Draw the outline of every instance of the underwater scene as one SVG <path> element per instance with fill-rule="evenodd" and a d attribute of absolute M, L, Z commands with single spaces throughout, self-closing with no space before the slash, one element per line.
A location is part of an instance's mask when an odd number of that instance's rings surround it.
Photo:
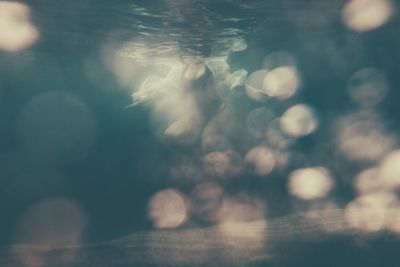
<path fill-rule="evenodd" d="M 400 266 L 400 2 L 393 0 L 20 0 L 0 0 L 0 267 L 248 267 L 312 267 L 316 266 L 355 267 Z"/>

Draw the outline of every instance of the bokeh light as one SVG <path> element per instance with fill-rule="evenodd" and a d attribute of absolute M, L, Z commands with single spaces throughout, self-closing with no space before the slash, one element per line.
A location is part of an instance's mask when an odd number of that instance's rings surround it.
<path fill-rule="evenodd" d="M 263 82 L 263 88 L 267 95 L 272 97 L 276 97 L 278 99 L 287 99 L 295 94 L 300 85 L 300 79 L 296 69 L 290 66 L 283 66 L 274 69 L 268 72 L 265 76 Z"/>
<path fill-rule="evenodd" d="M 366 68 L 360 70 L 353 74 L 348 83 L 348 89 L 352 100 L 357 104 L 363 107 L 372 107 L 380 103 L 384 99 L 388 92 L 389 88 L 388 82 L 382 72 L 376 69 L 370 68 Z"/>
<path fill-rule="evenodd" d="M 380 167 L 380 171 L 379 174 L 381 179 L 383 180 L 384 184 L 390 188 L 392 188 L 396 189 L 400 187 L 400 150 L 394 150 L 388 154 L 383 158 L 381 163 L 379 167 Z"/>
<path fill-rule="evenodd" d="M 0 1 L 0 49 L 9 52 L 17 52 L 24 49 L 29 47 L 37 41 L 39 37 L 39 33 L 37 29 L 31 22 L 31 11 L 29 7 L 25 4 L 19 2 L 9 1 Z"/>
<path fill-rule="evenodd" d="M 387 187 L 384 182 L 380 175 L 380 171 L 378 168 L 374 167 L 373 168 L 369 168 L 364 170 L 358 174 L 355 178 L 354 182 L 354 186 L 360 195 L 367 194 L 372 192 L 376 192 L 383 191 L 387 189 Z"/>
<path fill-rule="evenodd" d="M 188 210 L 187 201 L 183 194 L 173 189 L 165 189 L 160 191 L 153 195 L 149 202 L 148 208 L 149 216 L 152 221 L 155 228 L 176 228 L 186 222 L 188 218 Z"/>
<path fill-rule="evenodd" d="M 88 106 L 79 97 L 67 92 L 59 91 L 50 91 L 35 96 L 24 106 L 19 115 L 18 127 L 18 131 L 22 147 L 31 157 L 32 161 L 46 163 L 64 163 L 66 162 L 80 160 L 86 156 L 96 141 L 97 129 L 96 119 Z"/>
<path fill-rule="evenodd" d="M 244 194 L 240 194 L 236 196 L 224 198 L 218 210 L 217 216 L 218 224 L 218 231 L 224 243 L 226 243 L 228 251 L 225 252 L 231 257 L 239 259 L 244 257 L 246 254 L 255 255 L 264 249 L 268 228 L 268 224 L 265 215 L 265 206 L 262 201 Z"/>
<path fill-rule="evenodd" d="M 214 183 L 210 182 L 201 183 L 194 188 L 191 194 L 191 200 L 193 212 L 196 217 L 202 221 L 209 222 L 214 222 L 217 218 L 217 212 L 219 207 L 222 202 L 223 193 L 223 189 L 218 185 Z"/>
<path fill-rule="evenodd" d="M 373 193 L 360 196 L 348 204 L 345 210 L 345 218 L 349 226 L 352 228 L 362 232 L 371 233 L 381 231 L 385 229 L 388 224 L 392 219 L 392 211 L 397 208 L 398 210 L 398 203 L 397 197 L 393 194 L 389 192 L 373 192 Z"/>
<path fill-rule="evenodd" d="M 362 112 L 349 115 L 339 120 L 338 123 L 337 141 L 340 151 L 348 158 L 352 160 L 363 161 L 373 161 L 381 159 L 384 155 L 394 148 L 395 141 L 391 135 L 386 131 L 381 119 L 374 113 L 368 112 Z"/>
<path fill-rule="evenodd" d="M 291 194 L 299 198 L 306 200 L 311 200 L 321 198 L 326 196 L 333 187 L 333 179 L 330 175 L 328 170 L 322 167 L 316 167 L 312 168 L 308 168 L 298 169 L 292 172 L 289 177 L 289 182 L 288 187 Z"/>
<path fill-rule="evenodd" d="M 273 169 L 275 164 L 275 159 L 274 154 L 271 150 L 266 147 L 258 146 L 259 147 L 255 147 L 248 151 L 245 157 L 245 161 L 251 168 L 253 172 L 257 175 L 261 176 L 269 174 Z"/>
<path fill-rule="evenodd" d="M 302 104 L 298 104 L 290 108 L 284 113 L 280 119 L 280 124 L 283 131 L 290 136 L 297 137 L 305 136 L 310 134 L 316 130 L 318 126 L 318 121 L 315 113 L 313 109 L 307 105 Z"/>
<path fill-rule="evenodd" d="M 246 87 L 245 85 L 247 96 L 250 98 L 256 101 L 260 101 L 264 99 L 266 95 L 264 91 L 264 80 L 268 72 L 267 70 L 263 69 L 252 72 L 249 76 L 246 81 Z"/>
<path fill-rule="evenodd" d="M 250 137 L 255 140 L 260 140 L 264 139 L 267 133 L 268 128 L 270 127 L 271 123 L 276 116 L 272 110 L 265 107 L 260 107 L 252 110 L 247 114 L 246 121 L 247 130 L 249 134 Z"/>
<path fill-rule="evenodd" d="M 394 6 L 390 0 L 350 0 L 344 5 L 342 13 L 342 18 L 347 27 L 352 30 L 359 32 L 363 32 L 375 29 L 380 27 L 386 23 L 390 19 L 394 12 Z"/>
<path fill-rule="evenodd" d="M 87 224 L 87 220 L 86 215 L 82 208 L 75 202 L 69 199 L 60 197 L 45 199 L 28 208 L 20 217 L 16 229 L 16 243 L 27 246 L 23 253 L 18 254 L 19 259 L 25 266 L 32 267 L 42 267 L 47 266 L 45 260 L 45 253 L 53 249 L 70 246 L 78 246 L 82 241 L 83 232 Z M 63 261 L 58 264 L 60 265 L 73 263 L 76 257 L 76 251 L 72 250 L 70 251 L 65 251 L 62 257 Z"/>
<path fill-rule="evenodd" d="M 203 168 L 205 173 L 212 177 L 221 178 L 228 178 L 233 177 L 237 175 L 241 172 L 243 165 L 243 161 L 240 155 L 236 152 L 232 150 L 226 150 L 228 151 L 215 152 L 211 152 L 205 155 L 203 159 Z"/>

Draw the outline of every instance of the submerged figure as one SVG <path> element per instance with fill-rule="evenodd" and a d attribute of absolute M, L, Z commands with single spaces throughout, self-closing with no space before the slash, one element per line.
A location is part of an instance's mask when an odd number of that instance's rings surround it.
<path fill-rule="evenodd" d="M 150 106 L 156 123 L 156 127 L 167 138 L 177 139 L 181 142 L 190 143 L 196 140 L 200 135 L 206 123 L 220 112 L 224 110 L 224 96 L 233 88 L 243 83 L 247 74 L 246 70 L 241 70 L 231 73 L 229 67 L 226 62 L 226 58 L 210 58 L 206 59 L 198 57 L 181 57 L 180 62 L 171 66 L 168 75 L 164 78 L 156 76 L 150 76 L 144 81 L 142 85 L 133 95 L 134 104 L 138 104 L 143 103 Z"/>

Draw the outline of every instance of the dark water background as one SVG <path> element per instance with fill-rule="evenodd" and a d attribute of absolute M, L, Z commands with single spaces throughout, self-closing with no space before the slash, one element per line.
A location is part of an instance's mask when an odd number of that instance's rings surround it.
<path fill-rule="evenodd" d="M 49 198 L 71 199 L 85 211 L 86 225 L 82 243 L 93 244 L 115 239 L 137 232 L 153 231 L 154 227 L 148 215 L 148 201 L 157 192 L 166 188 L 174 188 L 188 195 L 197 182 L 176 181 L 170 178 L 170 168 L 178 162 L 191 160 L 199 155 L 201 148 L 199 139 L 184 145 L 161 138 L 155 128 L 152 107 L 143 103 L 132 106 L 132 93 L 137 91 L 147 72 L 134 73 L 129 85 L 120 82 L 108 65 L 109 55 L 117 54 L 129 61 L 140 61 L 143 69 L 156 62 L 177 54 L 182 58 L 189 57 L 209 58 L 219 56 L 229 56 L 228 63 L 232 72 L 244 68 L 249 74 L 262 67 L 265 56 L 276 51 L 288 51 L 296 60 L 296 66 L 301 74 L 302 86 L 294 99 L 257 101 L 247 98 L 243 86 L 232 91 L 224 101 L 225 108 L 236 107 L 236 124 L 244 127 L 241 112 L 262 106 L 280 114 L 295 103 L 305 103 L 315 109 L 319 119 L 319 127 L 315 133 L 297 139 L 290 149 L 294 156 L 286 167 L 273 172 L 265 180 L 246 174 L 221 184 L 226 192 L 233 195 L 243 191 L 266 202 L 268 207 L 267 219 L 282 218 L 304 210 L 304 202 L 296 203 L 287 191 L 287 175 L 296 168 L 318 165 L 326 166 L 335 178 L 335 189 L 331 196 L 342 209 L 358 194 L 352 186 L 352 179 L 357 173 L 379 161 L 379 156 L 371 160 L 353 160 L 339 151 L 333 126 L 337 118 L 354 113 L 361 109 L 349 96 L 347 88 L 350 77 L 361 68 L 372 67 L 382 72 L 390 88 L 386 96 L 373 110 L 378 116 L 376 128 L 390 133 L 393 151 L 398 144 L 400 129 L 398 118 L 400 114 L 399 98 L 400 26 L 397 11 L 382 27 L 362 32 L 349 29 L 342 20 L 342 10 L 347 1 L 286 0 L 166 1 L 92 1 L 33 0 L 22 2 L 31 8 L 31 20 L 40 32 L 40 38 L 31 46 L 18 52 L 0 51 L 0 244 L 4 251 L 26 239 L 19 239 L 23 215 L 36 203 Z M 286 237 L 285 245 L 274 252 L 273 260 L 262 259 L 240 264 L 245 266 L 395 266 L 400 263 L 397 253 L 400 244 L 395 234 L 384 231 L 373 235 L 331 235 L 325 239 L 308 242 L 296 237 Z M 181 263 L 151 262 L 149 255 L 141 262 L 138 255 L 131 258 L 117 246 L 82 253 L 82 261 L 72 266 L 116 266 L 177 265 Z M 231 141 L 240 153 L 246 150 L 247 143 L 238 134 L 233 136 Z M 209 227 L 210 223 L 194 218 L 182 228 Z M 232 266 L 230 261 L 211 262 L 212 257 L 201 266 Z M 138 236 L 129 241 L 135 246 L 142 242 Z M 10 266 L 36 266 L 15 262 L 11 261 Z M 296 225 L 296 216 L 285 220 Z M 289 226 L 281 231 L 289 233 L 294 226 Z M 218 240 L 213 243 L 218 254 Z M 313 230 L 304 234 L 310 237 Z"/>

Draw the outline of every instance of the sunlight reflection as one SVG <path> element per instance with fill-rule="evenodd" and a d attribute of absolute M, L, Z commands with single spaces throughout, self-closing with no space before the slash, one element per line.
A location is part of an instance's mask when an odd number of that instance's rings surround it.
<path fill-rule="evenodd" d="M 87 222 L 86 217 L 79 205 L 69 199 L 59 198 L 50 198 L 41 201 L 28 209 L 19 219 L 17 227 L 16 238 L 17 242 L 26 245 L 26 250 L 22 253 L 18 254 L 20 260 L 25 266 L 32 267 L 36 267 L 47 266 L 44 261 L 46 252 L 56 248 L 68 246 L 76 246 L 80 244 L 83 232 Z M 76 255 L 74 250 L 68 251 L 68 249 L 62 257 L 63 261 L 58 264 L 70 264 L 74 262 Z"/>
<path fill-rule="evenodd" d="M 188 208 L 186 198 L 180 193 L 175 190 L 171 189 L 166 189 L 156 193 L 150 200 L 149 205 L 149 217 L 153 220 L 154 227 L 159 228 L 176 228 L 185 223 L 188 218 Z"/>
<path fill-rule="evenodd" d="M 282 116 L 280 120 L 280 124 L 283 131 L 287 134 L 294 137 L 299 137 L 304 136 L 310 134 L 316 130 L 318 126 L 318 122 L 315 113 L 312 108 L 306 105 L 302 104 L 298 104 L 288 109 Z"/>
<path fill-rule="evenodd" d="M 353 101 L 363 107 L 370 107 L 374 106 L 382 101 L 386 95 L 389 89 L 388 83 L 384 75 L 378 70 L 371 68 L 366 68 L 360 70 L 353 75 L 350 79 L 348 83 L 348 87 L 349 93 Z"/>
<path fill-rule="evenodd" d="M 253 172 L 257 175 L 261 176 L 269 174 L 273 169 L 275 164 L 275 159 L 274 154 L 271 150 L 267 148 L 262 146 L 257 146 L 259 147 L 255 147 L 248 151 L 245 157 L 245 162 L 249 165 L 251 166 Z"/>
<path fill-rule="evenodd" d="M 0 1 L 0 49 L 9 52 L 16 52 L 27 48 L 37 41 L 39 37 L 39 33 L 35 26 L 32 25 L 30 21 L 30 15 L 31 11 L 29 7 L 23 3 L 7 1 Z"/>
<path fill-rule="evenodd" d="M 393 3 L 389 0 L 350 0 L 344 7 L 342 13 L 342 18 L 347 27 L 354 31 L 361 32 L 372 30 L 377 28 L 385 24 L 390 18 L 394 12 L 394 8 Z"/>
<path fill-rule="evenodd" d="M 292 172 L 289 177 L 289 190 L 291 194 L 299 198 L 306 200 L 311 200 L 324 197 L 329 193 L 333 186 L 333 180 L 329 173 L 327 169 L 320 167 L 315 167 L 313 168 L 308 168 L 298 169 Z"/>

